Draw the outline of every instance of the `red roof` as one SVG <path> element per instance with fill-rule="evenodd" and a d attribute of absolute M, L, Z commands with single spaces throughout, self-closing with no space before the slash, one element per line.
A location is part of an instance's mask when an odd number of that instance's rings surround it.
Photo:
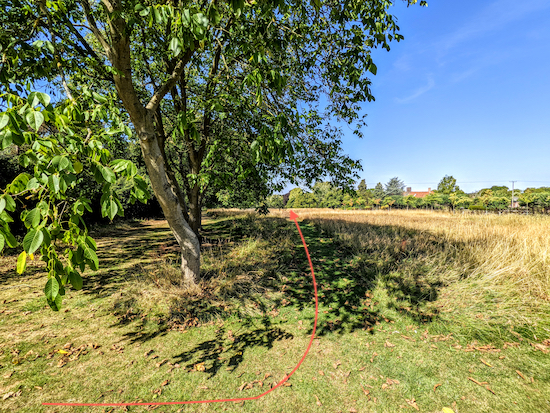
<path fill-rule="evenodd" d="M 409 192 L 405 192 L 404 195 L 405 196 L 411 195 L 417 198 L 422 198 L 434 192 L 432 191 L 413 191 Z"/>

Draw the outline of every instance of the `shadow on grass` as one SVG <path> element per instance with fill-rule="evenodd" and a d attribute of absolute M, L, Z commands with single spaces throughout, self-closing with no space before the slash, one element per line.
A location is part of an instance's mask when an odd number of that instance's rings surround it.
<path fill-rule="evenodd" d="M 247 331 L 240 333 L 233 334 L 222 327 L 216 331 L 215 338 L 196 344 L 193 348 L 174 356 L 174 363 L 187 363 L 185 367 L 192 370 L 197 364 L 204 363 L 205 368 L 204 372 L 209 374 L 209 378 L 214 377 L 223 366 L 233 372 L 244 360 L 247 350 L 254 348 L 262 347 L 268 350 L 271 349 L 276 341 L 288 339 L 292 339 L 294 336 L 278 327 L 271 326 L 269 319 L 265 316 L 262 320 L 263 327 L 252 329 L 248 329 L 253 326 L 248 325 Z"/>
<path fill-rule="evenodd" d="M 198 363 L 205 363 L 207 373 L 214 376 L 226 361 L 230 367 L 237 367 L 242 361 L 247 349 L 260 346 L 270 348 L 276 340 L 292 338 L 290 334 L 269 324 L 267 313 L 289 307 L 299 310 L 314 309 L 313 290 L 309 267 L 303 246 L 293 222 L 280 218 L 269 217 L 258 219 L 248 217 L 222 220 L 205 224 L 203 251 L 217 247 L 226 275 L 207 273 L 203 274 L 207 286 L 209 281 L 237 274 L 259 273 L 263 276 L 249 278 L 244 285 L 225 294 L 219 290 L 205 288 L 199 297 L 178 297 L 172 304 L 171 314 L 154 327 L 137 311 L 122 315 L 114 326 L 132 326 L 132 330 L 123 336 L 132 343 L 144 342 L 165 334 L 178 323 L 183 329 L 196 327 L 205 321 L 236 316 L 256 322 L 261 319 L 264 324 L 263 328 L 248 327 L 235 340 L 230 351 L 224 346 L 224 329 L 218 330 L 216 337 L 196 344 L 192 349 L 175 356 L 176 362 L 187 363 L 189 368 Z M 437 300 L 443 281 L 430 274 L 429 263 L 426 258 L 443 249 L 446 241 L 434 235 L 392 226 L 374 226 L 370 224 L 352 223 L 356 230 L 386 235 L 387 245 L 382 243 L 372 249 L 358 252 L 337 239 L 335 235 L 323 229 L 321 221 L 301 221 L 300 225 L 312 259 L 318 285 L 320 314 L 317 335 L 344 334 L 363 328 L 374 334 L 373 325 L 387 320 L 387 309 L 395 309 L 418 323 L 428 323 L 440 318 L 437 310 L 428 305 Z M 167 254 L 174 246 L 171 234 L 166 228 L 138 228 L 135 233 L 130 230 L 102 245 L 101 256 L 104 261 L 115 263 L 121 260 L 139 260 L 134 266 L 106 271 L 93 275 L 87 289 L 88 293 L 109 294 L 116 290 L 118 281 L 140 264 L 139 259 L 150 254 Z M 229 258 L 246 239 L 266 239 L 270 258 L 253 263 Z M 421 239 L 425 241 L 404 249 L 400 237 L 404 232 L 409 239 Z M 256 309 L 256 315 L 242 317 L 241 309 L 252 304 Z M 373 291 L 381 286 L 388 295 L 382 304 L 380 297 L 374 296 Z M 265 297 L 274 292 L 277 298 L 262 300 L 262 294 L 251 295 L 251 290 L 258 287 Z M 287 240 L 284 249 L 277 243 Z M 457 250 L 461 245 L 452 245 Z"/>

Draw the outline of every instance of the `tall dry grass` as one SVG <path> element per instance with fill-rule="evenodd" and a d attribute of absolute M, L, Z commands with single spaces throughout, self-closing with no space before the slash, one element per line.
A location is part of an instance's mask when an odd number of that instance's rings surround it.
<path fill-rule="evenodd" d="M 437 271 L 447 273 L 449 281 L 459 278 L 474 279 L 492 284 L 512 287 L 517 291 L 532 297 L 548 300 L 550 295 L 550 217 L 537 215 L 456 214 L 426 211 L 346 211 L 327 209 L 298 209 L 297 213 L 301 219 L 310 219 L 320 224 L 320 226 L 334 234 L 358 251 L 367 251 L 375 245 L 381 245 L 406 251 L 419 250 L 432 253 L 442 265 L 436 265 Z M 287 210 L 273 210 L 272 214 L 283 217 L 289 215 Z M 385 231 L 376 230 L 383 227 Z"/>

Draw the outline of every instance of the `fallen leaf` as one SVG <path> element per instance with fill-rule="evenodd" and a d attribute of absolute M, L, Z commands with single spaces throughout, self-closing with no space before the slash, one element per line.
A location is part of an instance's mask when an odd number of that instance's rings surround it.
<path fill-rule="evenodd" d="M 525 380 L 527 380 L 527 378 L 518 370 L 516 370 L 516 372 L 519 376 Z"/>
<path fill-rule="evenodd" d="M 315 394 L 314 396 L 316 399 L 316 403 L 318 406 L 322 406 L 322 404 L 319 399 Z"/>
<path fill-rule="evenodd" d="M 480 360 L 483 364 L 487 365 L 487 366 L 492 368 L 493 366 L 489 364 L 489 363 L 484 360 L 480 358 Z"/>
<path fill-rule="evenodd" d="M 370 361 L 372 364 L 374 360 L 374 356 L 375 357 L 379 355 L 375 352 L 373 352 L 373 354 L 370 360 Z"/>
<path fill-rule="evenodd" d="M 156 368 L 159 368 L 169 360 L 167 359 L 163 359 L 163 360 L 157 363 L 156 364 Z"/>
<path fill-rule="evenodd" d="M 384 347 L 389 348 L 394 347 L 396 346 L 388 341 L 386 341 L 384 345 Z"/>
<path fill-rule="evenodd" d="M 161 385 L 161 387 L 165 386 L 169 384 L 169 379 L 165 380 Z"/>
<path fill-rule="evenodd" d="M 7 393 L 3 396 L 3 400 L 5 400 L 11 397 L 16 393 L 13 392 L 9 392 Z"/>
<path fill-rule="evenodd" d="M 357 413 L 358 412 L 355 408 L 351 407 L 353 408 L 350 408 L 349 412 L 352 413 Z"/>
<path fill-rule="evenodd" d="M 264 380 L 271 376 L 271 374 L 269 373 L 265 373 L 264 378 Z"/>
<path fill-rule="evenodd" d="M 359 368 L 358 371 L 364 371 L 366 368 L 366 366 Z"/>
<path fill-rule="evenodd" d="M 245 387 L 246 387 L 248 383 L 244 382 L 246 383 L 244 383 L 239 387 L 239 391 L 243 391 Z"/>
<path fill-rule="evenodd" d="M 411 406 L 417 410 L 420 410 L 414 398 L 410 400 L 407 400 L 406 398 L 406 402 Z"/>
<path fill-rule="evenodd" d="M 338 367 L 338 366 L 342 364 L 340 361 L 335 361 L 337 362 L 333 363 L 333 366 L 336 370 Z"/>
<path fill-rule="evenodd" d="M 439 383 L 435 385 L 434 384 L 433 391 L 435 392 L 438 387 L 442 385 L 443 384 Z"/>
<path fill-rule="evenodd" d="M 443 413 L 454 413 L 454 412 L 451 408 L 445 407 L 443 407 L 442 412 Z"/>
<path fill-rule="evenodd" d="M 204 362 L 203 363 L 199 363 L 194 366 L 196 371 L 204 372 L 206 370 Z"/>
<path fill-rule="evenodd" d="M 323 371 L 320 370 L 318 371 L 319 375 L 324 376 L 325 375 Z"/>
<path fill-rule="evenodd" d="M 3 377 L 7 379 L 11 377 L 15 371 L 12 371 L 8 373 L 3 376 Z"/>

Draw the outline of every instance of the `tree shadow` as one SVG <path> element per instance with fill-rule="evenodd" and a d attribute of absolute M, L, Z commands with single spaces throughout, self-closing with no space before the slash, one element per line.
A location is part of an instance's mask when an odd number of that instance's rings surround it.
<path fill-rule="evenodd" d="M 190 349 L 174 356 L 174 363 L 188 363 L 184 366 L 188 369 L 194 369 L 197 364 L 204 363 L 204 372 L 209 374 L 208 380 L 215 376 L 224 365 L 232 373 L 243 361 L 247 350 L 258 347 L 262 347 L 268 350 L 272 348 L 275 342 L 288 339 L 293 339 L 294 336 L 278 327 L 272 326 L 268 317 L 263 317 L 261 321 L 262 327 L 254 328 L 248 323 L 244 325 L 246 331 L 234 334 L 230 331 L 223 327 L 217 330 L 214 339 L 204 341 L 195 345 Z"/>

